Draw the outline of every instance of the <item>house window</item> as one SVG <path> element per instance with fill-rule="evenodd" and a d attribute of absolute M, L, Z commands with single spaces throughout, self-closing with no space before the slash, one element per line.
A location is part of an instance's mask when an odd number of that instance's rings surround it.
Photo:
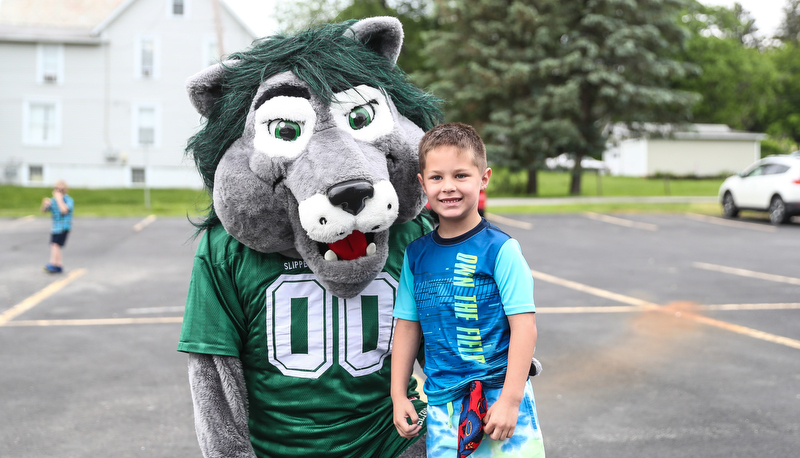
<path fill-rule="evenodd" d="M 39 165 L 29 165 L 29 182 L 38 183 L 43 183 L 43 166 Z"/>
<path fill-rule="evenodd" d="M 155 53 L 155 42 L 151 39 L 143 39 L 141 42 L 141 52 L 140 57 L 141 61 L 141 76 L 147 78 L 154 77 Z"/>
<path fill-rule="evenodd" d="M 60 143 L 60 107 L 58 103 L 54 101 L 35 100 L 31 101 L 26 101 L 23 107 L 23 143 L 31 145 L 56 145 Z"/>
<path fill-rule="evenodd" d="M 63 65 L 64 47 L 60 44 L 39 44 L 37 47 L 37 82 L 45 84 L 55 84 L 63 82 Z"/>
<path fill-rule="evenodd" d="M 154 79 L 160 77 L 160 44 L 157 36 L 149 35 L 140 35 L 135 42 L 135 61 L 134 76 L 138 78 L 147 79 Z"/>
<path fill-rule="evenodd" d="M 145 174 L 145 168 L 131 168 L 131 182 L 134 184 L 144 184 L 146 179 Z"/>
<path fill-rule="evenodd" d="M 145 147 L 155 145 L 156 117 L 156 109 L 152 106 L 138 106 L 136 133 L 137 143 L 140 146 Z"/>
<path fill-rule="evenodd" d="M 172 0 L 172 14 L 175 16 L 184 16 L 185 4 L 184 0 Z"/>

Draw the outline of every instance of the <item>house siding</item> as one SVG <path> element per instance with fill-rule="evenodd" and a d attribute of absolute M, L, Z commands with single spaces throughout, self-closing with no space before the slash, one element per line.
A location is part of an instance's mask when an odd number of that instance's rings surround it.
<path fill-rule="evenodd" d="M 759 142 L 755 141 L 719 140 L 654 140 L 650 139 L 648 147 L 648 156 L 647 171 L 648 175 L 654 175 L 660 173 L 668 173 L 681 176 L 686 175 L 709 176 L 733 173 L 742 170 L 753 163 L 757 158 L 754 153 L 754 143 L 760 157 Z"/>
<path fill-rule="evenodd" d="M 199 127 L 201 119 L 190 104 L 184 86 L 186 78 L 205 67 L 208 41 L 216 38 L 211 0 L 190 0 L 187 17 L 173 17 L 165 12 L 167 0 L 135 0 L 104 27 L 99 44 L 64 44 L 64 79 L 59 84 L 37 83 L 37 43 L 0 42 L 0 62 L 14 62 L 14 68 L 4 68 L 0 75 L 0 145 L 0 182 L 34 186 L 46 186 L 64 178 L 71 186 L 93 188 L 142 186 L 131 183 L 131 168 L 146 168 L 148 186 L 158 188 L 188 187 L 201 188 L 202 183 L 191 162 L 185 159 L 184 150 L 188 139 Z M 56 145 L 31 145 L 24 142 L 25 127 L 22 117 L 26 100 L 57 100 L 60 108 L 60 142 Z M 223 6 L 220 10 L 225 51 L 229 52 L 247 48 L 254 38 Z M 145 148 L 136 142 L 136 108 L 143 105 L 154 106 L 158 114 L 155 143 Z M 153 37 L 157 44 L 155 76 L 147 79 L 137 75 L 137 47 L 141 36 Z M 43 182 L 30 182 L 28 171 L 31 165 L 43 167 Z"/>

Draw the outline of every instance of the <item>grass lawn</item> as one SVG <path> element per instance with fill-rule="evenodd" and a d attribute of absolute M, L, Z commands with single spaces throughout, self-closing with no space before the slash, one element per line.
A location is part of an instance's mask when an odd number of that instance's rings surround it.
<path fill-rule="evenodd" d="M 70 189 L 68 194 L 75 200 L 75 217 L 135 217 L 151 215 L 166 216 L 188 216 L 196 220 L 209 205 L 210 200 L 204 191 L 187 189 L 151 189 L 150 194 L 150 209 L 145 208 L 144 189 L 79 189 Z M 48 217 L 48 215 L 40 213 L 39 207 L 43 198 L 51 196 L 51 188 L 36 188 L 9 186 L 0 186 L 0 217 L 18 217 L 32 215 Z"/>
<path fill-rule="evenodd" d="M 151 189 L 150 194 L 151 205 L 149 209 L 144 206 L 144 189 L 76 189 L 68 191 L 76 203 L 75 217 L 137 217 L 150 215 L 167 216 L 188 216 L 194 220 L 198 219 L 209 205 L 210 199 L 203 191 L 187 189 Z M 715 196 L 723 179 L 657 179 L 602 176 L 589 172 L 583 175 L 581 196 Z M 720 214 L 719 204 L 577 204 L 550 206 L 501 207 L 503 212 L 514 213 L 557 213 L 590 211 L 607 213 L 618 212 L 691 212 L 710 214 Z M 0 217 L 12 218 L 33 215 L 44 217 L 49 216 L 38 212 L 42 198 L 51 196 L 51 188 L 0 186 Z M 506 169 L 496 168 L 493 173 L 488 190 L 489 197 L 523 197 L 526 179 L 525 172 L 510 172 Z M 570 178 L 566 172 L 539 172 L 539 197 L 568 197 Z M 500 207 L 488 211 L 501 211 Z"/>
<path fill-rule="evenodd" d="M 716 196 L 724 178 L 702 179 L 677 179 L 647 178 L 608 176 L 599 176 L 593 172 L 587 172 L 582 175 L 581 186 L 581 196 Z M 527 180 L 526 172 L 513 172 L 503 168 L 495 168 L 487 192 L 492 197 L 523 197 Z M 542 171 L 538 173 L 539 191 L 538 197 L 569 197 L 570 175 L 565 172 Z"/>

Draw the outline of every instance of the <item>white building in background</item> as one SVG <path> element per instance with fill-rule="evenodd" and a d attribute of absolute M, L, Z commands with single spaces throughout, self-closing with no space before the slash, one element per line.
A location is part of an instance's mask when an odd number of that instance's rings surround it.
<path fill-rule="evenodd" d="M 731 130 L 727 125 L 709 124 L 693 124 L 689 130 L 674 132 L 670 138 L 625 138 L 625 133 L 617 129 L 614 134 L 619 140 L 603 153 L 603 161 L 611 175 L 643 177 L 661 174 L 669 174 L 677 176 L 716 176 L 741 171 L 761 157 L 760 141 L 765 138 L 765 134 Z"/>
<path fill-rule="evenodd" d="M 47 187 L 62 178 L 72 187 L 115 187 L 200 188 L 202 183 L 191 161 L 184 157 L 185 142 L 198 129 L 201 119 L 189 102 L 184 85 L 188 77 L 219 60 L 223 55 L 249 47 L 255 35 L 222 0 L 0 0 L 0 183 Z"/>

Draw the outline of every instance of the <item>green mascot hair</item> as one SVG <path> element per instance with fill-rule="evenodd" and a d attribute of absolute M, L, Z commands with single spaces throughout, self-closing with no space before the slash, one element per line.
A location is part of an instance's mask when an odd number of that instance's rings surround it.
<path fill-rule="evenodd" d="M 387 58 L 348 36 L 344 33 L 355 20 L 338 24 L 328 24 L 290 36 L 276 35 L 255 41 L 248 50 L 232 54 L 227 58 L 235 64 L 226 65 L 219 98 L 215 103 L 202 129 L 189 140 L 186 152 L 193 157 L 208 193 L 213 194 L 215 172 L 222 157 L 228 149 L 243 133 L 247 114 L 261 82 L 273 76 L 285 72 L 291 72 L 308 85 L 324 101 L 331 102 L 334 93 L 363 84 L 385 90 L 394 103 L 399 113 L 426 131 L 438 123 L 442 118 L 438 99 L 410 83 L 406 74 Z M 199 231 L 220 223 L 211 202 L 204 221 L 197 224 Z"/>

